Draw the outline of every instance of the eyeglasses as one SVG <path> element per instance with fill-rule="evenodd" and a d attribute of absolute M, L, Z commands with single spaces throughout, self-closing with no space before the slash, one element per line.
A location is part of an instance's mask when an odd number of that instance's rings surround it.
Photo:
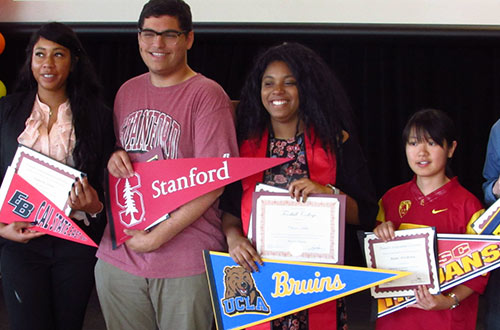
<path fill-rule="evenodd" d="M 175 46 L 177 43 L 181 35 L 187 33 L 184 31 L 179 31 L 170 29 L 163 31 L 159 32 L 151 29 L 145 29 L 139 28 L 138 32 L 142 40 L 147 43 L 151 43 L 155 40 L 156 36 L 160 36 L 167 46 Z"/>

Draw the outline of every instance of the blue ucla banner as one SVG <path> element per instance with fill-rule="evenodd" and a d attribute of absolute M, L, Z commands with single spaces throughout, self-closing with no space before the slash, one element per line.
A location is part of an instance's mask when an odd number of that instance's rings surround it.
<path fill-rule="evenodd" d="M 264 259 L 264 266 L 261 266 L 259 272 L 250 272 L 235 263 L 228 253 L 204 251 L 204 257 L 218 329 L 240 329 L 268 321 L 295 312 L 302 310 L 402 277 L 409 273 L 404 272 L 324 264 L 268 260 Z"/>

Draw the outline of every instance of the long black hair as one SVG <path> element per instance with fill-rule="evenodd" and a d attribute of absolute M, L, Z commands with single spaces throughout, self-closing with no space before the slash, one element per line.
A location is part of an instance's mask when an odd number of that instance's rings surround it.
<path fill-rule="evenodd" d="M 261 84 L 263 75 L 268 65 L 273 62 L 278 61 L 286 63 L 296 80 L 299 94 L 299 120 L 303 120 L 307 134 L 309 128 L 314 128 L 315 136 L 321 143 L 324 148 L 340 156 L 340 150 L 343 139 L 343 130 L 354 135 L 351 116 L 351 108 L 342 86 L 328 66 L 319 55 L 307 47 L 298 43 L 284 43 L 268 49 L 257 58 L 255 63 L 247 78 L 242 90 L 239 104 L 237 108 L 237 131 L 239 143 L 250 138 L 261 138 L 263 132 L 270 127 L 270 116 L 264 107 L 261 100 Z"/>
<path fill-rule="evenodd" d="M 30 91 L 37 90 L 37 83 L 31 71 L 33 48 L 40 38 L 44 38 L 68 48 L 71 54 L 71 70 L 67 79 L 66 90 L 73 116 L 73 123 L 75 131 L 76 142 L 73 154 L 76 167 L 86 172 L 100 162 L 96 155 L 102 155 L 104 130 L 103 123 L 100 119 L 104 117 L 103 111 L 110 111 L 104 104 L 102 100 L 102 87 L 98 81 L 97 76 L 88 56 L 77 36 L 71 28 L 61 23 L 52 22 L 43 25 L 33 33 L 26 49 L 26 59 L 20 71 L 16 87 L 16 91 Z"/>
<path fill-rule="evenodd" d="M 452 146 L 453 142 L 457 140 L 456 128 L 452 119 L 443 111 L 435 109 L 422 109 L 413 114 L 408 121 L 403 130 L 402 137 L 404 145 L 406 145 L 410 138 L 410 134 L 414 131 L 418 142 L 425 142 L 431 139 L 436 143 L 443 148 Z M 452 178 L 454 176 L 451 168 L 451 158 L 449 158 L 446 164 L 445 174 L 448 178 Z"/>

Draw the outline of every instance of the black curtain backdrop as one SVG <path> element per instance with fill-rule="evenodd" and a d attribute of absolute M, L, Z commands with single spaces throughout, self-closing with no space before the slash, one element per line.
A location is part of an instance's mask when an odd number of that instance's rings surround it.
<path fill-rule="evenodd" d="M 195 43 L 189 54 L 189 63 L 193 69 L 219 82 L 232 99 L 238 99 L 242 84 L 256 54 L 268 47 L 284 41 L 298 41 L 316 50 L 330 65 L 343 84 L 351 101 L 355 115 L 355 122 L 379 197 L 391 187 L 409 180 L 412 176 L 407 164 L 401 139 L 401 132 L 409 116 L 418 109 L 429 107 L 442 109 L 450 114 L 459 129 L 459 142 L 452 168 L 464 186 L 482 200 L 482 170 L 490 127 L 500 115 L 499 95 L 500 57 L 500 30 L 489 27 L 397 26 L 366 25 L 256 24 L 208 24 L 195 24 Z M 136 28 L 134 24 L 79 24 L 70 24 L 75 29 L 92 59 L 106 91 L 106 99 L 111 107 L 116 90 L 124 81 L 147 70 L 138 53 Z M 6 39 L 6 49 L 0 56 L 0 77 L 9 91 L 13 88 L 17 73 L 24 60 L 24 51 L 30 34 L 39 24 L 0 23 L 0 31 Z"/>

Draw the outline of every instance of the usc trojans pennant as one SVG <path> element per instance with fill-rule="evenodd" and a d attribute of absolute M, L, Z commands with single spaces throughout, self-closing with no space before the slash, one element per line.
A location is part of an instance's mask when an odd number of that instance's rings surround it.
<path fill-rule="evenodd" d="M 14 173 L 3 204 L 0 213 L 1 222 L 9 224 L 18 221 L 24 221 L 33 223 L 34 225 L 31 229 L 64 239 L 95 247 L 98 247 L 83 230 L 68 217 L 46 197 L 17 174 Z"/>
<path fill-rule="evenodd" d="M 246 177 L 284 163 L 291 160 L 286 158 L 189 158 L 133 163 L 135 175 L 130 178 L 119 178 L 109 175 L 107 199 L 113 248 L 117 247 L 131 237 L 122 232 L 126 229 L 147 230 L 159 223 L 168 219 L 168 214 L 186 203 L 200 196 Z"/>
<path fill-rule="evenodd" d="M 474 235 L 452 234 L 437 234 L 438 240 L 438 254 L 440 286 L 441 291 L 447 290 L 464 282 L 500 267 L 500 237 L 492 235 Z M 416 302 L 415 297 L 400 297 L 396 298 L 377 299 L 378 313 L 378 317 L 382 317 L 406 307 Z"/>

